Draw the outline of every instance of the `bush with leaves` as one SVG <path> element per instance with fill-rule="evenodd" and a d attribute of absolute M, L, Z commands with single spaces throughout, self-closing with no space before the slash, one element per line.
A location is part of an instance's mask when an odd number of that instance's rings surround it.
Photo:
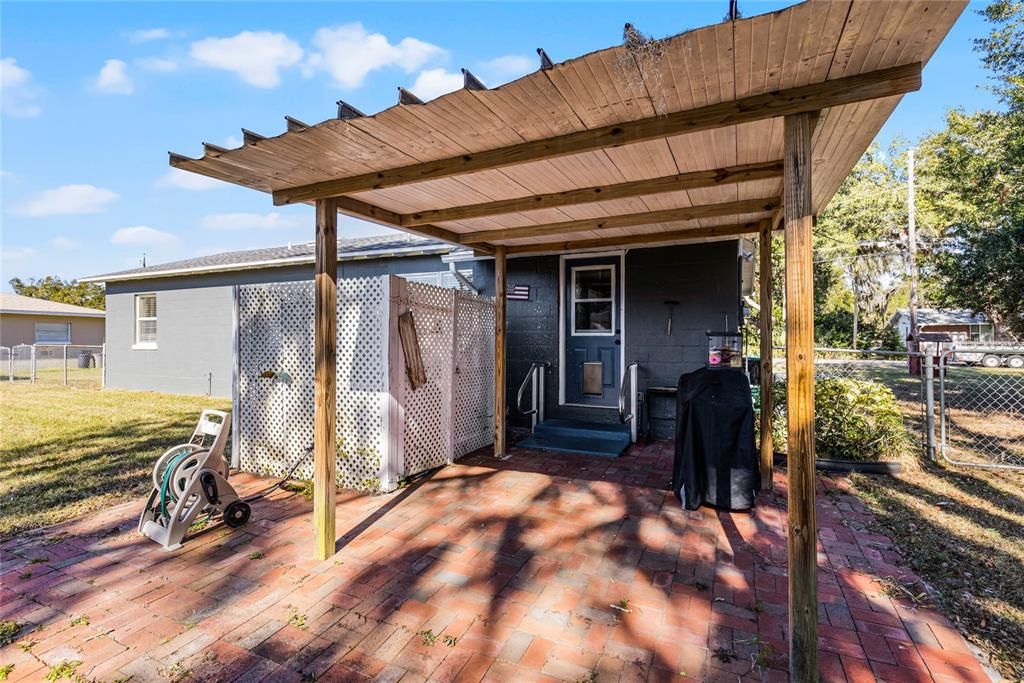
<path fill-rule="evenodd" d="M 898 458 L 907 444 L 907 434 L 904 428 L 902 414 L 891 389 L 877 382 L 840 378 L 817 379 L 815 386 L 815 433 L 816 457 L 824 459 L 878 461 Z M 786 388 L 784 383 L 777 383 L 774 390 L 774 411 L 773 434 L 776 450 L 785 450 L 787 434 L 786 419 Z"/>

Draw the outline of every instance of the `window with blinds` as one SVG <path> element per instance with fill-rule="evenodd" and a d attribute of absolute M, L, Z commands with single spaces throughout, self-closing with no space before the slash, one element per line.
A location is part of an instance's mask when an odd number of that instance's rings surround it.
<path fill-rule="evenodd" d="M 460 289 L 461 285 L 458 279 L 448 270 L 431 272 L 399 274 L 399 276 L 408 281 L 422 283 L 447 288 Z M 472 282 L 473 276 L 473 271 L 469 269 L 458 271 L 470 282 Z"/>
<path fill-rule="evenodd" d="M 136 345 L 143 346 L 155 347 L 157 340 L 157 303 L 155 294 L 140 294 L 135 297 L 136 309 Z"/>
<path fill-rule="evenodd" d="M 71 323 L 35 323 L 35 344 L 70 344 L 71 340 Z"/>

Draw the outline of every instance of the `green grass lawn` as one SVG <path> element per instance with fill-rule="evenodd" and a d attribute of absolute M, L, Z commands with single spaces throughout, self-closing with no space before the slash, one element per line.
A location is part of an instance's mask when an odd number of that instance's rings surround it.
<path fill-rule="evenodd" d="M 230 401 L 216 398 L 178 396 L 146 392 L 84 390 L 62 386 L 1 383 L 0 388 L 0 538 L 21 530 L 54 524 L 104 506 L 149 494 L 151 467 L 166 449 L 188 439 L 203 408 L 230 409 Z"/>

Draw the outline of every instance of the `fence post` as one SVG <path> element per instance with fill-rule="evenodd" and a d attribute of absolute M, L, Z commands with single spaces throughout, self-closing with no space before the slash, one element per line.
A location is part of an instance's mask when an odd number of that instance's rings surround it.
<path fill-rule="evenodd" d="M 64 344 L 62 348 L 63 348 L 63 382 L 64 386 L 68 386 L 68 345 Z"/>
<path fill-rule="evenodd" d="M 13 383 L 14 379 L 14 346 L 12 346 L 9 353 L 8 371 L 9 381 Z"/>
<path fill-rule="evenodd" d="M 926 430 L 926 452 L 929 459 L 934 462 L 936 460 L 935 433 L 934 378 L 934 358 L 930 352 L 926 352 L 924 359 L 925 408 Z"/>
<path fill-rule="evenodd" d="M 33 344 L 30 348 L 30 383 L 35 383 L 36 379 L 36 348 Z"/>

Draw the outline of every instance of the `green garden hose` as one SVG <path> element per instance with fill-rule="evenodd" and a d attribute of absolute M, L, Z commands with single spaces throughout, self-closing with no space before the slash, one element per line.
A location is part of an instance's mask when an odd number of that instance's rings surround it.
<path fill-rule="evenodd" d="M 187 450 L 172 457 L 168 463 L 163 475 L 162 482 L 160 489 L 160 507 L 163 518 L 168 518 L 167 507 L 168 497 L 173 503 L 178 500 L 170 488 L 172 474 L 177 465 L 194 452 L 190 450 Z"/>

